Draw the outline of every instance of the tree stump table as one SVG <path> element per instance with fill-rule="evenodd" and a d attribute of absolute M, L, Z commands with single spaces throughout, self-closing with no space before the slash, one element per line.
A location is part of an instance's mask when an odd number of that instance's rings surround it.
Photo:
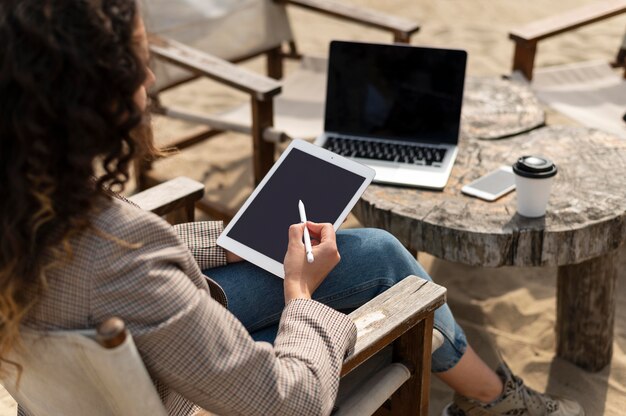
<path fill-rule="evenodd" d="M 626 141 L 602 132 L 579 127 L 544 127 L 529 133 L 502 140 L 486 141 L 465 136 L 460 139 L 459 155 L 446 188 L 441 192 L 389 186 L 371 185 L 356 206 L 354 213 L 364 225 L 389 230 L 411 251 L 423 251 L 445 260 L 488 267 L 511 266 L 558 266 L 557 313 L 557 355 L 591 371 L 601 370 L 611 359 L 615 307 L 614 294 L 616 278 L 616 250 L 626 238 L 626 187 L 624 183 L 626 168 Z M 538 219 L 527 219 L 516 214 L 516 192 L 511 193 L 494 202 L 486 202 L 460 193 L 462 186 L 502 165 L 512 165 L 520 155 L 544 155 L 556 163 L 559 170 L 554 182 L 546 216 Z"/>
<path fill-rule="evenodd" d="M 462 116 L 462 131 L 469 137 L 490 140 L 511 136 L 526 132 L 545 124 L 545 111 L 535 95 L 528 85 L 519 82 L 493 77 L 467 77 L 465 81 Z"/>

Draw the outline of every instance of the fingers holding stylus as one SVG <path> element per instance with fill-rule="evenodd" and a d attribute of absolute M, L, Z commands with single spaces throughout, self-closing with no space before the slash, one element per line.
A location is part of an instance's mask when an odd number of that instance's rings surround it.
<path fill-rule="evenodd" d="M 340 256 L 337 248 L 334 229 L 331 224 L 322 224 L 310 223 L 311 222 L 295 224 L 289 228 L 289 243 L 287 252 L 284 259 L 285 280 L 284 284 L 286 301 L 301 297 L 308 298 L 340 260 Z M 308 262 L 305 252 L 305 245 L 303 241 L 305 224 L 310 231 L 319 237 L 319 242 L 313 248 L 315 258 L 314 262 Z"/>
<path fill-rule="evenodd" d="M 307 221 L 306 226 L 308 230 L 310 235 L 311 245 L 314 247 L 320 244 L 321 240 L 321 236 L 319 232 L 314 230 L 316 229 L 312 225 L 315 224 L 310 221 Z"/>
<path fill-rule="evenodd" d="M 328 223 L 316 223 L 309 221 L 307 221 L 306 225 L 311 236 L 311 243 L 314 248 L 314 254 L 317 256 L 321 256 L 335 260 L 335 255 L 337 263 L 340 258 L 336 243 L 336 235 L 332 224 Z M 314 244 L 312 240 L 317 240 L 319 243 Z"/>
<path fill-rule="evenodd" d="M 317 240 L 318 244 L 324 241 L 336 241 L 336 235 L 332 224 L 328 223 L 318 223 L 307 221 L 306 225 L 308 229 L 313 243 L 313 239 Z"/>
<path fill-rule="evenodd" d="M 318 223 L 307 221 L 306 226 L 309 232 L 311 240 L 311 246 L 316 247 L 325 244 L 322 248 L 327 247 L 331 250 L 336 250 L 336 233 L 331 223 Z M 295 245 L 299 248 L 304 248 L 304 244 L 303 240 L 304 234 L 304 228 L 305 224 L 299 223 L 301 224 L 293 224 L 289 229 L 289 245 Z M 319 251 L 319 247 L 315 250 L 315 251 Z"/>
<path fill-rule="evenodd" d="M 318 223 L 307 221 L 306 226 L 309 232 L 312 246 L 314 247 L 324 243 L 328 244 L 332 242 L 334 248 L 336 248 L 336 235 L 332 224 L 328 223 Z M 295 224 L 290 227 L 290 241 L 296 241 L 302 242 L 303 247 L 304 224 Z"/>
<path fill-rule="evenodd" d="M 304 231 L 304 224 L 300 223 L 301 224 L 294 224 L 289 227 L 289 249 L 291 246 L 300 247 L 304 247 L 303 239 Z"/>

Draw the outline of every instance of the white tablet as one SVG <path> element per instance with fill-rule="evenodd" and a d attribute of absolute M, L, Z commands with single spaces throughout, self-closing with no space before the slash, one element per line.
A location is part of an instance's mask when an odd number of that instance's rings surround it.
<path fill-rule="evenodd" d="M 373 169 L 302 140 L 293 140 L 291 143 L 224 230 L 217 240 L 218 245 L 248 261 L 284 279 L 283 261 L 287 250 L 289 226 L 300 222 L 298 201 L 302 200 L 306 208 L 307 220 L 320 223 L 325 222 L 334 224 L 335 230 L 340 226 L 374 177 L 375 173 Z"/>

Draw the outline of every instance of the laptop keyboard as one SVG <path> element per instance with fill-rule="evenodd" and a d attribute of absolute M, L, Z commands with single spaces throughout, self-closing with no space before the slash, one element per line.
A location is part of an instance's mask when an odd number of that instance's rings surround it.
<path fill-rule="evenodd" d="M 403 144 L 371 141 L 342 138 L 329 136 L 325 142 L 323 147 L 327 149 L 343 156 L 411 164 L 431 166 L 440 166 L 446 154 L 446 149 L 432 147 L 421 145 Z"/>

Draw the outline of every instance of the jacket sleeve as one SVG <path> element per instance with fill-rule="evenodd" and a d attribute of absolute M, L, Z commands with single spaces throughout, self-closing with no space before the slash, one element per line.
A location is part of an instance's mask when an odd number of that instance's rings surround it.
<path fill-rule="evenodd" d="M 188 247 L 201 270 L 222 266 L 226 264 L 226 253 L 224 249 L 216 245 L 216 240 L 223 230 L 223 221 L 204 221 L 179 224 L 172 226 L 175 232 L 184 244 Z"/>
<path fill-rule="evenodd" d="M 130 249 L 106 243 L 99 250 L 108 261 L 96 268 L 91 300 L 93 320 L 105 320 L 113 311 L 126 322 L 147 368 L 153 377 L 194 403 L 214 413 L 233 415 L 326 415 L 330 413 L 337 393 L 340 369 L 345 356 L 354 347 L 357 329 L 347 316 L 313 300 L 296 299 L 290 302 L 283 311 L 275 345 L 254 341 L 240 322 L 228 311 L 211 298 L 207 290 L 193 284 L 200 272 L 194 260 L 167 224 L 161 225 L 154 223 L 127 227 L 119 238 L 132 243 L 141 235 L 141 242 Z"/>
<path fill-rule="evenodd" d="M 227 264 L 225 250 L 216 245 L 216 240 L 223 230 L 223 221 L 204 221 L 179 224 L 173 226 L 174 230 L 183 243 L 187 245 L 199 266 L 203 270 Z M 141 207 L 121 194 L 107 190 L 107 192 L 113 197 L 141 210 Z"/>

